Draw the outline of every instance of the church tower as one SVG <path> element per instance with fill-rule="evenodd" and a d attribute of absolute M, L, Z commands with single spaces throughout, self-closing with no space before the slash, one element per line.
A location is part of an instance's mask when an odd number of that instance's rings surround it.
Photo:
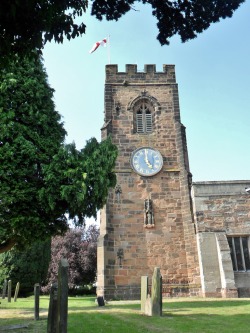
<path fill-rule="evenodd" d="M 100 235 L 98 244 L 97 285 L 97 295 L 102 296 L 106 299 L 140 299 L 140 277 L 147 275 L 151 277 L 155 266 L 159 267 L 163 278 L 178 284 L 185 280 L 190 285 L 189 293 L 192 293 L 191 286 L 200 284 L 199 271 L 199 266 L 190 192 L 191 182 L 191 174 L 189 169 L 185 130 L 180 120 L 178 89 L 175 77 L 175 69 L 173 65 L 163 65 L 163 72 L 156 72 L 156 65 L 145 65 L 144 71 L 137 71 L 137 65 L 126 65 L 126 72 L 118 72 L 118 65 L 106 65 L 105 97 L 105 121 L 102 131 L 102 140 L 111 135 L 113 143 L 117 145 L 119 152 L 116 164 L 117 184 L 115 189 L 110 190 L 106 206 L 101 212 Z"/>

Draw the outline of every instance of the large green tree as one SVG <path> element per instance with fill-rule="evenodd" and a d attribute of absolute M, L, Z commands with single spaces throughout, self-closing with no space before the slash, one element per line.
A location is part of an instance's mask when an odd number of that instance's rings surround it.
<path fill-rule="evenodd" d="M 18 281 L 20 284 L 20 295 L 25 296 L 30 293 L 34 290 L 34 284 L 37 283 L 41 284 L 45 282 L 47 276 L 49 265 L 51 258 L 51 240 L 45 241 L 38 241 L 34 243 L 30 246 L 24 251 L 18 251 L 13 249 L 5 253 L 0 254 L 0 286 L 2 286 L 5 279 L 12 281 L 12 288 L 14 289 Z"/>
<path fill-rule="evenodd" d="M 108 188 L 115 185 L 115 175 L 112 171 L 117 154 L 117 149 L 109 139 L 100 143 L 94 138 L 88 141 L 85 148 L 78 151 L 74 144 L 64 145 L 64 139 L 66 134 L 59 114 L 55 109 L 53 98 L 53 90 L 47 82 L 47 76 L 40 59 L 15 57 L 7 67 L 0 70 L 0 226 L 0 253 L 8 250 L 16 245 L 20 248 L 37 240 L 41 240 L 65 232 L 68 227 L 68 220 L 66 214 L 78 225 L 84 224 L 84 217 L 95 216 L 97 211 L 105 204 Z"/>
<path fill-rule="evenodd" d="M 133 0 L 89 0 L 65 0 L 61 1 L 55 0 L 0 0 L 0 55 L 3 56 L 14 52 L 27 52 L 27 50 L 37 49 L 41 50 L 46 42 L 54 39 L 57 43 L 62 43 L 64 38 L 70 39 L 85 33 L 85 26 L 84 22 L 78 23 L 79 19 L 86 11 L 89 4 L 91 7 L 91 14 L 101 21 L 104 17 L 108 20 L 117 20 L 123 15 L 132 9 L 136 9 L 136 3 L 148 4 L 152 6 L 152 15 L 156 17 L 159 31 L 158 39 L 162 45 L 169 43 L 169 38 L 176 34 L 180 35 L 183 42 L 196 37 L 198 32 L 200 33 L 209 27 L 211 23 L 217 22 L 221 19 L 232 16 L 234 12 L 245 0 L 141 0 L 137 1 Z"/>

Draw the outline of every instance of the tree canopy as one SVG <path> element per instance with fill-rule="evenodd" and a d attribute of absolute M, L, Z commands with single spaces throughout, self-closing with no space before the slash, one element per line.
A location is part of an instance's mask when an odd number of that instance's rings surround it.
<path fill-rule="evenodd" d="M 0 255 L 0 285 L 3 285 L 4 280 L 12 280 L 12 288 L 14 289 L 18 281 L 20 284 L 20 290 L 19 295 L 26 296 L 32 292 L 33 292 L 35 282 L 40 284 L 45 283 L 48 271 L 49 264 L 51 259 L 51 240 L 46 241 L 38 241 L 34 243 L 30 246 L 24 251 L 18 251 L 13 249 L 7 252 Z"/>
<path fill-rule="evenodd" d="M 68 227 L 68 220 L 65 213 L 79 225 L 83 225 L 85 217 L 96 216 L 97 211 L 105 204 L 109 187 L 115 186 L 116 178 L 113 170 L 117 154 L 117 149 L 109 139 L 99 143 L 93 138 L 88 141 L 84 149 L 78 151 L 74 144 L 63 144 L 66 134 L 59 114 L 55 109 L 53 98 L 53 90 L 47 82 L 47 76 L 40 59 L 21 57 L 16 57 L 7 67 L 0 70 L 0 200 L 0 253 L 8 250 L 16 245 L 20 248 L 37 240 L 43 240 L 51 236 L 64 233 Z"/>
<path fill-rule="evenodd" d="M 42 290 L 45 293 L 49 293 L 51 286 L 51 284 L 57 280 L 58 270 L 58 266 L 61 258 L 66 258 L 69 265 L 69 270 L 68 274 L 69 280 L 68 282 L 70 291 L 71 292 L 77 288 L 82 287 L 87 284 L 94 283 L 96 278 L 97 262 L 97 241 L 99 233 L 99 229 L 94 225 L 91 225 L 87 228 L 80 228 L 70 229 L 63 237 L 59 236 L 52 238 L 51 247 L 51 259 L 47 275 L 46 283 L 43 285 Z"/>
<path fill-rule="evenodd" d="M 91 14 L 99 20 L 105 19 L 110 20 L 117 20 L 123 15 L 129 11 L 135 9 L 136 3 L 149 4 L 152 8 L 152 15 L 156 17 L 159 33 L 157 38 L 162 45 L 169 44 L 169 38 L 176 34 L 180 35 L 182 42 L 195 38 L 199 32 L 200 33 L 207 29 L 211 24 L 232 16 L 234 11 L 246 0 L 174 0 L 170 1 L 156 0 L 120 0 L 116 1 L 110 0 L 66 0 L 62 1 L 50 0 L 40 0 L 36 1 L 28 0 L 0 0 L 0 53 L 1 57 L 5 56 L 11 53 L 23 53 L 35 49 L 42 50 L 46 42 L 53 40 L 62 44 L 65 37 L 69 40 L 85 33 L 85 26 L 84 22 L 79 22 L 79 17 L 82 17 L 90 4 L 91 8 Z"/>

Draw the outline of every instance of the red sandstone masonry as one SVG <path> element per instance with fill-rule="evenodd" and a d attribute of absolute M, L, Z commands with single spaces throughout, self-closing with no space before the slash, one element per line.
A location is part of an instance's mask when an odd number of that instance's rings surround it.
<path fill-rule="evenodd" d="M 155 65 L 145 65 L 144 72 L 138 72 L 136 65 L 126 65 L 126 72 L 118 72 L 118 65 L 106 65 L 105 103 L 105 125 L 102 132 L 102 139 L 110 135 L 120 151 L 116 164 L 117 178 L 117 183 L 121 188 L 120 200 L 117 202 L 115 191 L 111 191 L 105 208 L 101 215 L 101 238 L 107 241 L 99 243 L 98 250 L 104 256 L 98 255 L 98 290 L 105 294 L 105 298 L 111 298 L 120 293 L 124 296 L 124 290 L 135 287 L 135 299 L 138 295 L 141 275 L 152 275 L 154 267 L 160 267 L 163 278 L 170 278 L 178 281 L 185 279 L 199 283 L 199 277 L 198 260 L 196 250 L 196 242 L 192 217 L 188 179 L 189 172 L 187 152 L 184 134 L 181 128 L 178 93 L 178 89 L 175 79 L 174 65 L 163 65 L 163 72 L 156 72 Z M 163 169 L 153 177 L 141 177 L 134 172 L 130 165 L 130 157 L 133 151 L 142 146 L 148 146 L 158 149 L 162 154 L 164 161 Z M 145 135 L 135 133 L 134 126 L 133 103 L 142 96 L 151 99 L 154 107 L 153 123 L 154 127 L 153 133 Z M 144 200 L 150 197 L 153 203 L 155 227 L 150 229 L 144 228 Z M 121 268 L 117 257 L 117 250 L 122 248 L 124 255 Z M 113 264 L 107 270 L 107 262 L 108 258 L 113 260 Z"/>

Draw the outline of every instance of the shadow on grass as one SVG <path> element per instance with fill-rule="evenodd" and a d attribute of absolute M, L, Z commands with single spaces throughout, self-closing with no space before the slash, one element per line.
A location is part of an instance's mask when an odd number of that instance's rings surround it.
<path fill-rule="evenodd" d="M 11 319 L 11 321 L 4 319 L 1 318 L 0 328 L 0 332 L 19 333 L 30 333 L 28 332 L 37 333 L 44 333 L 46 332 L 47 324 L 47 317 L 43 317 L 36 321 L 34 319 L 28 318 L 27 319 L 21 318 L 15 319 Z"/>
<path fill-rule="evenodd" d="M 196 313 L 186 314 L 181 314 L 164 311 L 162 317 L 149 317 L 137 312 L 138 313 L 115 312 L 103 311 L 105 312 L 81 313 L 79 314 L 73 313 L 69 315 L 69 333 L 85 332 L 106 333 L 159 333 L 163 332 L 180 333 L 212 333 L 216 332 L 225 333 L 246 333 L 249 329 L 249 314 L 241 314 L 233 315 L 229 313 L 228 315 Z M 81 327 L 82 331 L 79 331 L 79 327 Z"/>
<path fill-rule="evenodd" d="M 183 301 L 180 299 L 175 300 L 171 299 L 171 301 L 165 299 L 163 302 L 163 309 L 186 309 L 190 308 L 190 309 L 211 307 L 216 308 L 221 308 L 243 306 L 250 306 L 250 299 L 246 300 L 239 299 L 229 300 L 220 300 L 222 299 L 214 300 L 209 300 L 209 299 L 198 301 L 197 300 L 193 301 L 192 300 L 188 301 Z M 99 307 L 95 302 L 94 297 L 89 306 L 86 306 L 86 300 L 82 299 L 77 300 L 77 305 L 75 300 L 73 301 L 74 305 L 71 305 L 70 308 L 72 310 L 81 310 L 83 311 L 103 309 L 129 309 L 140 310 L 141 306 L 140 304 L 134 304 L 128 303 L 124 304 L 123 301 L 116 301 L 115 303 L 109 302 L 104 306 Z"/>
<path fill-rule="evenodd" d="M 225 333 L 248 333 L 249 327 L 250 299 L 233 299 L 229 300 L 213 299 L 190 300 L 174 299 L 164 299 L 163 306 L 163 317 L 149 317 L 141 313 L 139 304 L 123 302 L 110 302 L 106 305 L 100 308 L 95 302 L 95 297 L 91 298 L 69 298 L 68 332 L 71 333 L 93 332 L 98 333 L 191 333 L 212 333 L 216 332 Z M 23 332 L 30 332 L 41 333 L 46 332 L 47 318 L 47 309 L 40 307 L 40 321 L 34 321 L 31 307 L 27 308 L 24 302 L 25 307 L 19 308 L 7 308 L 14 313 L 11 317 L 2 318 L 0 309 L 1 322 L 0 327 L 16 324 L 29 324 L 29 328 Z M 11 332 L 22 332 L 21 330 Z"/>
<path fill-rule="evenodd" d="M 178 308 L 196 308 L 215 307 L 220 308 L 240 306 L 249 306 L 250 304 L 250 299 L 243 300 L 241 299 L 231 299 L 223 300 L 219 299 L 215 300 L 205 299 L 200 301 L 194 300 L 196 301 L 189 300 L 191 301 L 183 301 L 180 299 L 174 301 L 171 298 L 171 302 L 165 301 L 163 304 L 163 308 L 168 308 L 166 307 L 173 308 L 171 307 Z"/>
<path fill-rule="evenodd" d="M 216 332 L 225 333 L 246 333 L 249 329 L 250 299 L 242 300 L 243 299 L 226 300 L 193 300 L 183 301 L 180 299 L 172 300 L 164 300 L 162 317 L 148 317 L 140 312 L 140 304 L 124 304 L 117 302 L 114 304 L 111 302 L 103 307 L 94 306 L 88 307 L 82 307 L 80 313 L 69 313 L 69 333 L 78 333 L 77 327 L 82 327 L 82 332 L 92 332 L 94 327 L 94 333 L 159 333 L 163 332 L 180 333 L 212 333 Z"/>

